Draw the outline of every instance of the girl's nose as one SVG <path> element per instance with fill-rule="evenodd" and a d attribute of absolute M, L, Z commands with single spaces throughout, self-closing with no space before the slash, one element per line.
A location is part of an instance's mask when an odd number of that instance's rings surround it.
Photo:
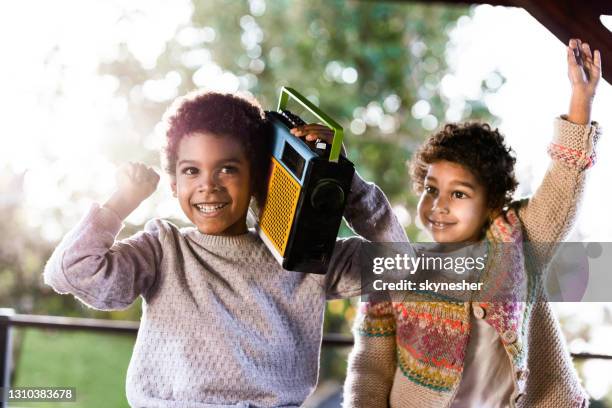
<path fill-rule="evenodd" d="M 433 203 L 432 210 L 435 214 L 435 212 L 442 213 L 448 213 L 449 211 L 448 205 L 448 201 L 439 196 L 439 197 L 435 199 Z"/>

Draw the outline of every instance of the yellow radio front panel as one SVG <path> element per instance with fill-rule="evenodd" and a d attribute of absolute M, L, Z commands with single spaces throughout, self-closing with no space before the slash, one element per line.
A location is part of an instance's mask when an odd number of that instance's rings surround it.
<path fill-rule="evenodd" d="M 273 244 L 281 256 L 285 256 L 284 255 L 300 194 L 301 186 L 287 170 L 272 156 L 272 168 L 266 200 L 260 219 L 259 225 L 261 229 Z"/>

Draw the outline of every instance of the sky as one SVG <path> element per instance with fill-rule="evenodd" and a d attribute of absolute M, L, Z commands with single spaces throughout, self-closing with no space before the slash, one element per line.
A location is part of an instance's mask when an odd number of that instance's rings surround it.
<path fill-rule="evenodd" d="M 117 79 L 97 75 L 97 66 L 102 61 L 113 60 L 117 55 L 117 43 L 124 42 L 144 66 L 151 66 L 180 26 L 188 22 L 192 11 L 190 2 L 179 0 L 174 1 L 144 0 L 132 1 L 57 0 L 11 2 L 0 15 L 0 47 L 4 55 L 0 70 L 0 109 L 3 113 L 3 130 L 0 134 L 0 168 L 7 165 L 14 172 L 25 172 L 25 197 L 20 197 L 30 226 L 42 228 L 44 238 L 55 242 L 70 225 L 56 225 L 48 217 L 50 210 L 60 208 L 68 215 L 67 224 L 75 222 L 93 201 L 101 201 L 111 193 L 114 186 L 114 165 L 104 156 L 102 147 L 109 132 L 108 120 L 126 115 L 127 103 L 113 94 L 118 86 Z M 506 80 L 497 92 L 484 100 L 490 110 L 501 119 L 500 129 L 517 153 L 517 173 L 520 183 L 519 194 L 529 194 L 537 187 L 548 165 L 546 147 L 551 139 L 553 118 L 567 112 L 570 90 L 567 77 L 564 45 L 528 14 L 520 9 L 486 6 L 478 6 L 471 17 L 462 17 L 451 34 L 447 57 L 451 70 L 441 83 L 444 94 L 451 100 L 478 99 L 482 80 L 499 85 L 499 74 Z M 597 165 L 590 171 L 586 192 L 573 238 L 582 241 L 612 241 L 612 218 L 608 214 L 612 193 L 607 179 L 612 172 L 612 142 L 605 134 L 599 144 Z M 598 334 L 591 345 L 571 344 L 574 349 L 589 346 L 601 352 L 610 352 L 603 339 L 612 337 L 611 328 L 598 326 L 607 307 L 595 304 L 557 305 L 558 314 L 591 323 Z M 152 216 L 180 217 L 181 213 L 166 187 L 156 193 L 158 204 L 145 203 L 127 220 L 140 224 Z M 612 87 L 602 79 L 591 115 L 605 129 L 612 129 Z M 609 362 L 588 361 L 586 385 L 593 396 L 602 396 L 612 385 L 612 380 L 600 373 L 611 368 Z M 150 94 L 172 97 L 178 79 L 170 74 L 163 82 L 150 82 Z M 91 191 L 91 197 L 72 200 L 67 190 Z M 265 1 L 251 0 L 251 8 L 265 13 Z M 124 8 L 134 11 L 129 19 L 120 18 Z M 60 180 L 66 180 L 66 190 L 56 189 Z M 190 41 L 190 31 L 182 31 L 183 41 Z M 454 119 L 452 110 L 441 121 Z M 3 192 L 3 200 L 11 200 L 10 192 Z M 574 319 L 574 328 L 578 333 L 582 326 Z M 417 115 L 423 104 L 412 107 Z M 612 57 L 603 55 L 603 65 Z M 167 187 L 167 180 L 162 178 L 161 185 Z M 209 32 L 198 35 L 215 36 Z"/>

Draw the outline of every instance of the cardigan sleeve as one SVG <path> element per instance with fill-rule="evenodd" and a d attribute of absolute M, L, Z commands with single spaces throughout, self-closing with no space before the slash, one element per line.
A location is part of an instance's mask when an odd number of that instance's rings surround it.
<path fill-rule="evenodd" d="M 574 225 L 578 207 L 582 200 L 587 170 L 595 163 L 595 147 L 600 135 L 600 131 L 596 121 L 589 125 L 579 125 L 569 122 L 562 117 L 555 120 L 553 141 L 547 150 L 552 160 L 540 186 L 532 197 L 518 202 L 518 215 L 522 223 L 526 241 L 533 243 L 545 261 L 555 248 L 557 243 L 563 241 Z"/>
<path fill-rule="evenodd" d="M 145 294 L 155 284 L 162 257 L 162 250 L 159 238 L 161 220 L 156 220 L 148 222 L 144 230 L 124 240 L 114 240 L 122 227 L 121 221 L 112 210 L 94 204 L 84 218 L 62 240 L 47 263 L 44 270 L 44 281 L 60 294 L 70 293 L 89 306 L 101 310 L 112 310 L 128 308 L 139 295 Z"/>
<path fill-rule="evenodd" d="M 389 398 L 397 365 L 396 360 L 396 326 L 392 303 L 388 301 L 379 302 L 373 301 L 367 301 L 360 309 L 353 330 L 355 341 L 355 345 L 349 356 L 347 375 L 344 386 L 343 408 L 389 408 Z"/>
<path fill-rule="evenodd" d="M 357 236 L 337 240 L 330 262 L 330 267 L 324 278 L 324 285 L 327 299 L 354 297 L 365 293 L 374 274 L 368 273 L 368 267 L 371 272 L 371 265 L 365 265 L 367 257 L 359 257 L 368 251 L 366 246 L 373 242 L 380 243 L 395 243 L 394 248 L 413 254 L 404 229 L 395 215 L 385 195 L 377 185 L 364 181 L 356 172 L 352 180 L 351 191 L 347 199 L 347 204 L 344 214 L 345 219 Z"/>

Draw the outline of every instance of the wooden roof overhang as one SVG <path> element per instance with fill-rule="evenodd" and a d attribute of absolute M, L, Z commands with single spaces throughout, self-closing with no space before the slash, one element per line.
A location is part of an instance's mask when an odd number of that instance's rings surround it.
<path fill-rule="evenodd" d="M 580 38 L 591 45 L 591 49 L 599 49 L 602 55 L 603 78 L 612 85 L 612 36 L 612 32 L 604 26 L 601 20 L 602 15 L 612 15 L 612 0 L 491 0 L 487 1 L 451 0 L 436 1 L 436 3 L 461 4 L 487 4 L 523 8 L 566 45 L 570 38 Z M 405 2 L 414 0 L 395 0 Z"/>

